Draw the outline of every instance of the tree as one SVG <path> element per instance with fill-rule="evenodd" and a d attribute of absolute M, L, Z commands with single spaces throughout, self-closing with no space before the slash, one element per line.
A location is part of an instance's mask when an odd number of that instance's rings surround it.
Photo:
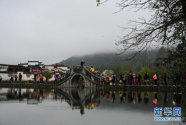
<path fill-rule="evenodd" d="M 144 1 L 138 0 L 124 0 L 123 2 L 118 4 L 121 8 L 122 9 L 124 9 L 128 7 L 135 7 L 139 9 L 144 9 L 148 8 L 150 10 L 154 12 L 154 14 L 150 20 L 146 21 L 146 19 L 142 18 L 138 21 L 133 21 L 133 23 L 131 27 L 126 29 L 129 29 L 132 31 L 125 35 L 123 40 L 117 43 L 120 44 L 125 45 L 125 49 L 121 52 L 124 52 L 130 49 L 133 49 L 137 47 L 140 48 L 140 52 L 145 49 L 146 49 L 153 46 L 151 45 L 170 45 L 179 44 L 183 42 L 182 40 L 183 36 L 185 39 L 186 32 L 185 34 L 186 28 L 186 14 L 185 10 L 186 8 L 186 4 L 185 0 L 142 0 Z"/>
<path fill-rule="evenodd" d="M 111 70 L 112 70 L 114 74 L 118 75 L 119 73 L 120 68 L 119 67 L 118 65 L 113 65 L 108 69 Z"/>
<path fill-rule="evenodd" d="M 50 72 L 45 71 L 43 74 L 43 75 L 46 79 L 47 82 L 51 77 L 52 79 L 52 76 Z"/>
<path fill-rule="evenodd" d="M 178 47 L 178 45 L 184 45 L 184 49 L 186 48 L 185 44 L 183 44 L 186 39 L 186 0 L 122 0 L 119 4 L 118 2 L 118 7 L 120 7 L 120 11 L 125 9 L 128 8 L 132 8 L 136 9 L 135 11 L 146 9 L 150 10 L 153 13 L 150 20 L 146 20 L 145 18 L 141 18 L 137 21 L 130 21 L 132 22 L 130 27 L 124 27 L 124 29 L 129 30 L 128 34 L 124 35 L 123 39 L 119 41 L 115 44 L 119 45 L 122 45 L 124 48 L 118 53 L 120 54 L 124 53 L 129 50 L 134 49 L 138 49 L 138 50 L 137 54 L 136 52 L 133 57 L 135 56 L 144 50 L 147 50 L 153 46 L 159 46 L 166 45 L 176 47 Z M 184 58 L 182 57 L 186 55 L 181 55 L 181 56 L 177 56 L 183 59 Z M 101 4 L 100 0 L 96 1 Z M 180 55 L 179 53 L 175 53 L 177 54 Z M 172 54 L 168 55 L 170 57 L 171 55 Z"/>
<path fill-rule="evenodd" d="M 147 67 L 146 66 L 142 68 L 141 69 L 139 73 L 143 76 L 147 73 L 151 74 L 151 70 Z"/>
<path fill-rule="evenodd" d="M 174 50 L 169 50 L 168 53 L 169 56 L 165 58 L 162 59 L 163 63 L 162 64 L 167 66 L 167 68 L 171 68 L 172 70 L 172 72 L 177 72 L 181 74 L 185 74 L 186 72 L 186 67 L 185 69 L 186 65 L 186 41 L 178 45 L 176 49 Z M 170 63 L 171 62 L 173 63 Z"/>
<path fill-rule="evenodd" d="M 122 67 L 122 71 L 123 70 L 130 73 L 134 71 L 133 70 L 134 65 L 130 62 L 126 62 L 122 65 L 121 69 Z"/>

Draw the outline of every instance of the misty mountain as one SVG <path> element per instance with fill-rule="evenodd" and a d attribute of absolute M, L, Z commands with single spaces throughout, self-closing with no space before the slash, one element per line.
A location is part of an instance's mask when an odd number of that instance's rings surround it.
<path fill-rule="evenodd" d="M 152 50 L 152 51 L 141 53 L 141 54 L 136 56 L 130 60 L 128 61 L 123 61 L 127 58 L 129 58 L 133 56 L 136 52 L 133 52 L 125 54 L 119 55 L 115 55 L 115 53 L 100 53 L 81 56 L 73 56 L 69 58 L 58 63 L 58 64 L 62 64 L 66 66 L 72 67 L 73 66 L 79 66 L 82 59 L 83 60 L 85 61 L 85 66 L 91 67 L 89 66 L 94 66 L 95 69 L 99 69 L 101 71 L 108 69 L 112 66 L 116 65 L 120 66 L 126 63 L 126 62 L 130 62 L 133 66 L 144 67 L 142 66 L 147 66 L 151 67 L 154 62 L 157 56 L 158 50 Z"/>
<path fill-rule="evenodd" d="M 84 60 L 85 62 L 85 66 L 94 66 L 96 70 L 97 69 L 101 70 L 106 69 L 112 65 L 117 65 L 122 62 L 120 61 L 119 61 L 122 57 L 123 59 L 123 55 L 120 55 L 118 56 L 113 53 L 98 53 L 100 54 L 96 54 L 81 56 L 74 56 L 60 62 L 59 64 L 62 64 L 70 67 L 75 66 L 81 65 L 80 64 L 81 60 Z"/>

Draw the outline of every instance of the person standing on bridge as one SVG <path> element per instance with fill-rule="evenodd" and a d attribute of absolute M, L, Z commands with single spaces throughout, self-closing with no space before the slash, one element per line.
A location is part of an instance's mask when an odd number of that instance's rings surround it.
<path fill-rule="evenodd" d="M 17 74 L 15 74 L 14 78 L 15 76 L 15 83 L 17 83 Z"/>
<path fill-rule="evenodd" d="M 43 75 L 41 75 L 40 79 L 40 83 L 43 83 Z"/>
<path fill-rule="evenodd" d="M 167 80 L 166 73 L 164 73 L 163 76 L 164 84 L 167 85 Z"/>
<path fill-rule="evenodd" d="M 157 84 L 157 77 L 156 72 L 153 76 L 154 82 L 156 86 Z"/>
<path fill-rule="evenodd" d="M 95 72 L 96 75 L 99 76 L 100 72 L 98 68 Z"/>
<path fill-rule="evenodd" d="M 106 80 L 106 84 L 109 85 L 109 80 L 110 82 L 109 78 L 109 75 L 107 73 Z"/>
<path fill-rule="evenodd" d="M 2 81 L 2 77 L 0 75 L 0 83 Z"/>
<path fill-rule="evenodd" d="M 141 80 L 142 78 L 140 74 L 138 72 L 137 75 L 137 85 L 141 85 Z"/>
<path fill-rule="evenodd" d="M 94 67 L 92 65 L 90 70 L 92 70 L 90 71 L 94 73 L 95 71 Z"/>
<path fill-rule="evenodd" d="M 11 83 L 13 83 L 13 75 L 12 75 L 9 81 Z"/>
<path fill-rule="evenodd" d="M 129 85 L 132 85 L 133 81 L 133 77 L 131 73 L 130 73 L 128 77 Z"/>
<path fill-rule="evenodd" d="M 22 74 L 20 72 L 19 74 L 19 83 L 21 83 L 22 78 Z"/>
<path fill-rule="evenodd" d="M 112 84 L 113 86 L 116 82 L 116 75 L 114 73 L 112 76 Z"/>
<path fill-rule="evenodd" d="M 136 76 L 137 75 L 133 74 L 132 84 L 135 85 L 136 85 Z"/>
<path fill-rule="evenodd" d="M 82 68 L 85 63 L 83 59 L 80 64 L 82 66 Z"/>
<path fill-rule="evenodd" d="M 144 82 L 147 86 L 149 82 L 149 76 L 147 72 L 144 76 Z"/>
<path fill-rule="evenodd" d="M 58 80 L 58 76 L 56 74 L 54 77 L 55 79 L 54 84 L 56 84 Z"/>
<path fill-rule="evenodd" d="M 120 78 L 119 83 L 122 84 L 123 82 L 123 76 L 124 75 L 120 74 Z"/>
<path fill-rule="evenodd" d="M 122 81 L 125 86 L 126 84 L 127 78 L 126 80 L 127 75 L 123 74 L 122 77 L 123 78 Z"/>

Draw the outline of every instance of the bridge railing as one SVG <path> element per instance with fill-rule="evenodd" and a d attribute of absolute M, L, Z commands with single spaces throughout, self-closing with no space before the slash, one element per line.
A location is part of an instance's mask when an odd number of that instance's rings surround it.
<path fill-rule="evenodd" d="M 83 67 L 81 66 L 73 66 L 73 72 L 80 73 L 83 71 Z"/>
<path fill-rule="evenodd" d="M 60 84 L 66 82 L 70 77 L 72 70 L 71 68 L 65 75 L 63 78 L 62 77 L 60 81 L 59 79 L 56 83 L 56 84 Z"/>
<path fill-rule="evenodd" d="M 77 66 L 73 66 L 73 68 L 69 71 L 67 72 L 69 73 L 66 73 L 65 77 L 61 79 L 61 80 L 57 82 L 57 84 L 61 84 L 64 83 L 70 79 L 73 74 L 79 73 L 84 74 L 84 75 L 88 81 L 92 82 L 93 84 L 100 85 L 104 84 L 105 79 L 99 75 L 99 76 L 90 71 L 90 68 L 88 67 Z"/>
<path fill-rule="evenodd" d="M 83 70 L 85 71 L 85 75 L 89 78 L 91 79 L 91 73 L 87 70 Z"/>
<path fill-rule="evenodd" d="M 92 72 L 91 72 L 89 67 L 84 67 L 85 75 L 91 79 L 96 83 L 98 84 L 102 84 L 104 82 L 104 78 L 95 74 Z"/>

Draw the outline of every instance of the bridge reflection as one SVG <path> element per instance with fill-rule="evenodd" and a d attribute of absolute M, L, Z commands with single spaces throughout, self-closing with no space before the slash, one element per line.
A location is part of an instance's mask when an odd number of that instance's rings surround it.
<path fill-rule="evenodd" d="M 81 89 L 69 88 L 71 89 L 66 89 L 60 90 L 62 89 L 56 89 L 55 91 L 63 97 L 67 103 L 71 106 L 73 110 L 76 109 L 80 109 L 80 113 L 82 114 L 86 113 L 84 111 L 84 108 L 91 109 L 95 108 L 94 107 L 94 106 L 98 106 L 100 103 L 100 98 L 103 93 L 101 91 L 94 89 Z"/>

